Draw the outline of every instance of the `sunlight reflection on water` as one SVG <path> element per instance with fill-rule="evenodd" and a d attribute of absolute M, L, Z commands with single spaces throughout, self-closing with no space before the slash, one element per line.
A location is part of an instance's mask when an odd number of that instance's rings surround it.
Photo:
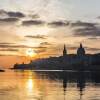
<path fill-rule="evenodd" d="M 7 70 L 6 72 L 2 73 L 0 73 L 0 100 L 100 100 L 100 81 L 96 78 L 93 77 L 98 77 L 94 75 L 96 74 L 92 74 L 95 76 L 91 76 L 88 72 L 87 74 L 81 73 L 82 74 L 78 73 L 78 74 L 75 72 L 66 73 L 59 71 L 40 71 L 33 72 L 35 71 L 13 71 Z M 88 79 L 90 78 L 93 78 L 93 80 Z M 97 73 L 96 75 L 98 75 Z"/>

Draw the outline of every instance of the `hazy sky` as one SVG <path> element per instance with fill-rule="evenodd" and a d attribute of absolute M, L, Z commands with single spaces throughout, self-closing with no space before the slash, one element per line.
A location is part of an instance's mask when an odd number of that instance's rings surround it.
<path fill-rule="evenodd" d="M 52 56 L 61 55 L 62 53 L 63 44 L 66 44 L 66 47 L 68 51 L 68 53 L 76 53 L 77 48 L 79 45 L 79 43 L 83 43 L 84 46 L 88 54 L 89 53 L 99 53 L 100 51 L 100 10 L 100 0 L 0 0 L 0 65 L 3 66 L 9 66 L 16 62 L 21 62 L 26 61 L 30 58 L 26 57 L 27 56 L 27 52 L 34 52 L 34 57 L 32 58 L 45 57 Z"/>

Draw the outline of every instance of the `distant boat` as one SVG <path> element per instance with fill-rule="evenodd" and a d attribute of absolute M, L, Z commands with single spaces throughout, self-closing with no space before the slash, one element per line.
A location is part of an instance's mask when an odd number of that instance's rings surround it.
<path fill-rule="evenodd" d="M 5 70 L 0 69 L 0 72 L 5 72 Z"/>

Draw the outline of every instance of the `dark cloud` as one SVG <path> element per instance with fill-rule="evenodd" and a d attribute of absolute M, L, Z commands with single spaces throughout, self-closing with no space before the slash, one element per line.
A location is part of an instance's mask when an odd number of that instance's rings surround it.
<path fill-rule="evenodd" d="M 65 21 L 55 21 L 47 24 L 52 27 L 59 27 L 68 26 L 69 24 L 69 22 Z"/>
<path fill-rule="evenodd" d="M 92 23 L 86 22 L 78 21 L 73 23 L 72 21 L 71 25 L 70 23 L 71 27 L 85 27 L 92 28 L 93 27 L 94 28 L 96 24 L 97 23 Z"/>
<path fill-rule="evenodd" d="M 100 28 L 94 27 L 96 28 L 78 28 L 74 30 L 74 35 L 79 36 L 100 36 Z"/>
<path fill-rule="evenodd" d="M 47 42 L 43 42 L 41 43 L 40 44 L 40 45 L 44 46 L 53 45 L 51 43 Z"/>
<path fill-rule="evenodd" d="M 48 42 L 41 42 L 39 47 L 46 47 L 44 48 L 38 48 L 34 51 L 37 53 L 42 53 L 46 52 L 49 48 L 49 46 L 53 45 L 52 44 Z"/>
<path fill-rule="evenodd" d="M 19 21 L 19 19 L 17 18 L 2 18 L 4 19 L 0 19 L 0 22 L 5 22 L 10 23 Z"/>
<path fill-rule="evenodd" d="M 42 49 L 47 47 L 41 46 L 36 47 L 24 45 L 15 45 L 11 44 L 13 45 L 7 44 L 0 44 L 0 48 L 18 48 L 16 49 L 21 48 L 29 48 L 38 49 Z"/>
<path fill-rule="evenodd" d="M 16 17 L 21 18 L 26 16 L 22 13 L 20 12 L 13 12 L 9 11 L 11 12 L 7 12 L 8 16 L 11 17 Z"/>
<path fill-rule="evenodd" d="M 24 45 L 17 45 L 5 44 L 0 44 L 0 48 L 30 48 L 28 46 Z"/>
<path fill-rule="evenodd" d="M 99 27 L 97 23 L 92 23 L 79 21 L 78 22 L 74 23 L 76 22 L 70 24 L 73 31 L 74 36 L 100 36 L 100 25 Z"/>
<path fill-rule="evenodd" d="M 26 20 L 28 21 L 23 21 L 22 24 L 23 26 L 27 26 L 36 25 L 44 25 L 45 22 L 40 20 Z"/>
<path fill-rule="evenodd" d="M 46 45 L 41 45 L 34 47 L 34 46 L 20 45 L 21 44 L 17 45 L 13 43 L 7 43 L 5 42 L 3 43 L 4 42 L 0 43 L 0 51 L 3 51 L 1 52 L 5 51 L 8 52 L 6 51 L 10 52 L 8 51 L 13 52 L 18 52 L 20 48 L 21 49 L 26 49 L 30 48 L 35 49 L 33 50 L 37 53 L 41 53 L 46 51 L 47 49 Z M 46 42 L 45 44 L 47 44 Z"/>
<path fill-rule="evenodd" d="M 43 46 L 40 46 L 36 47 L 32 47 L 35 49 L 47 49 L 47 47 Z"/>
<path fill-rule="evenodd" d="M 18 49 L 6 48 L 2 49 L 0 49 L 0 51 L 7 51 L 16 52 L 20 51 Z"/>
<path fill-rule="evenodd" d="M 21 12 L 8 11 L 6 11 L 2 9 L 0 11 L 0 16 L 3 16 L 17 18 L 15 17 L 20 18 L 25 17 L 25 15 Z"/>
<path fill-rule="evenodd" d="M 7 45 L 14 44 L 16 43 L 12 43 L 4 42 L 0 42 L 0 45 Z"/>
<path fill-rule="evenodd" d="M 42 35 L 34 35 L 36 36 L 32 35 L 28 35 L 24 37 L 35 39 L 46 39 L 47 37 L 48 36 Z"/>

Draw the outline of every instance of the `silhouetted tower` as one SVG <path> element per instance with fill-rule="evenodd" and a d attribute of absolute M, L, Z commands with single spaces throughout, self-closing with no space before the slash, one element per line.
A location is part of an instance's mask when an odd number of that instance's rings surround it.
<path fill-rule="evenodd" d="M 66 46 L 64 44 L 63 55 L 64 56 L 68 55 L 67 54 Z"/>
<path fill-rule="evenodd" d="M 80 42 L 80 46 L 77 51 L 77 54 L 80 58 L 81 57 L 85 55 L 85 50 Z"/>

